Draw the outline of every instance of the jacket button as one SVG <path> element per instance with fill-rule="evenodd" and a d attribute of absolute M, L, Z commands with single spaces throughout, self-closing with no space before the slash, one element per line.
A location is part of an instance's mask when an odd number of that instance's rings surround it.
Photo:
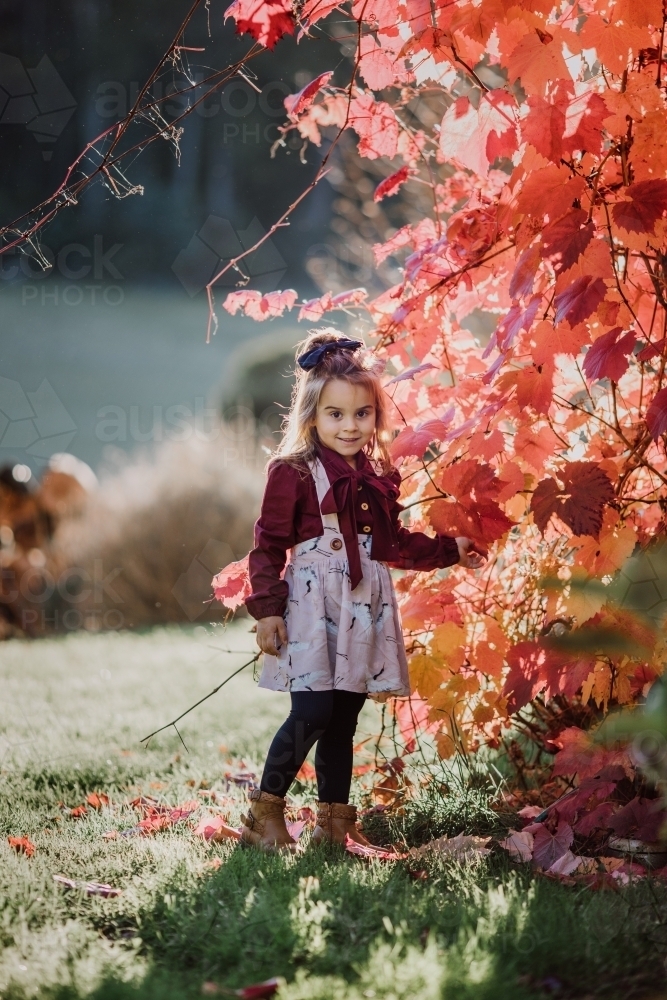
<path fill-rule="evenodd" d="M 330 543 L 330 549 L 337 551 L 341 549 L 343 545 L 342 539 L 338 538 L 333 538 Z"/>
<path fill-rule="evenodd" d="M 365 502 L 361 504 L 361 508 L 362 510 L 366 511 L 370 508 L 369 507 L 368 503 L 365 503 Z"/>
<path fill-rule="evenodd" d="M 362 530 L 363 530 L 364 533 L 370 533 L 371 531 L 371 526 L 367 525 L 364 525 Z"/>

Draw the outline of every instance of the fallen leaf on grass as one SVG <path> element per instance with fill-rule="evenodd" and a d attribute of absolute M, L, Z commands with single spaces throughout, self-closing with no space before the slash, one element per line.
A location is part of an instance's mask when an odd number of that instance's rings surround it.
<path fill-rule="evenodd" d="M 499 842 L 499 846 L 507 851 L 513 860 L 521 862 L 527 862 L 532 859 L 534 838 L 530 831 L 520 831 L 510 830 L 507 838 Z"/>
<path fill-rule="evenodd" d="M 54 881 L 63 888 L 68 890 L 73 889 L 80 889 L 88 895 L 100 896 L 106 898 L 114 898 L 122 894 L 122 890 L 105 883 L 79 881 L 58 875 L 52 875 Z"/>
<path fill-rule="evenodd" d="M 206 982 L 202 984 L 201 990 L 202 994 L 207 996 L 218 995 L 232 996 L 242 998 L 242 1000 L 260 1000 L 273 996 L 277 991 L 280 985 L 280 979 L 273 978 L 261 983 L 253 984 L 243 988 L 234 990 L 219 986 L 216 982 Z"/>
<path fill-rule="evenodd" d="M 518 811 L 518 815 L 527 820 L 533 819 L 540 814 L 543 810 L 542 806 L 532 805 L 526 805 Z"/>
<path fill-rule="evenodd" d="M 224 776 L 228 783 L 230 782 L 241 787 L 252 787 L 256 784 L 257 776 L 254 772 L 247 770 L 226 771 Z"/>
<path fill-rule="evenodd" d="M 399 860 L 405 857 L 406 855 L 372 846 L 367 847 L 352 840 L 349 834 L 346 834 L 345 849 L 348 853 L 368 859 L 391 860 Z"/>
<path fill-rule="evenodd" d="M 36 849 L 34 844 L 26 837 L 17 837 L 9 836 L 7 839 L 10 846 L 18 853 L 22 853 L 31 858 L 34 854 Z"/>
<path fill-rule="evenodd" d="M 464 862 L 484 857 L 490 853 L 489 843 L 491 839 L 461 834 L 451 838 L 443 837 L 433 840 L 418 848 L 412 848 L 409 853 L 414 857 L 421 857 L 429 853 L 436 853 L 442 856 L 451 857 L 459 861 Z"/>
<path fill-rule="evenodd" d="M 87 810 L 85 805 L 82 805 L 72 808 L 67 807 L 64 802 L 60 801 L 57 805 L 57 807 L 63 815 L 72 818 L 80 818 L 86 814 Z"/>
<path fill-rule="evenodd" d="M 109 797 L 103 793 L 90 793 L 87 797 L 87 802 L 93 809 L 99 810 L 103 807 L 108 807 L 110 803 Z"/>
<path fill-rule="evenodd" d="M 119 834 L 117 830 L 113 830 L 103 833 L 103 839 L 108 840 L 114 840 L 118 839 Z"/>
<path fill-rule="evenodd" d="M 202 837 L 207 841 L 219 842 L 226 839 L 240 840 L 240 831 L 227 825 L 222 817 L 218 816 L 204 816 L 199 822 L 194 831 L 194 835 Z"/>
<path fill-rule="evenodd" d="M 586 859 L 575 856 L 569 849 L 562 855 L 549 867 L 548 872 L 552 874 L 567 876 L 573 874 Z"/>

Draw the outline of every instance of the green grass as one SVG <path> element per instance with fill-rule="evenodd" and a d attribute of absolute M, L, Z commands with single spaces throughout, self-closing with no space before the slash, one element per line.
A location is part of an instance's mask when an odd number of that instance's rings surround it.
<path fill-rule="evenodd" d="M 6 643 L 0 653 L 0 996 L 13 1000 L 36 996 L 65 1000 L 179 1000 L 200 995 L 205 980 L 233 988 L 275 976 L 284 977 L 279 1000 L 504 1000 L 543 997 L 625 997 L 653 995 L 664 986 L 667 948 L 667 893 L 661 885 L 643 881 L 620 891 L 594 892 L 533 877 L 528 867 L 513 867 L 500 851 L 470 866 L 433 859 L 427 863 L 428 879 L 411 878 L 408 864 L 365 863 L 330 849 L 310 847 L 296 858 L 276 858 L 226 845 L 204 845 L 185 824 L 149 838 L 103 839 L 105 830 L 131 828 L 137 816 L 126 802 L 139 793 L 156 795 L 173 804 L 195 797 L 201 783 L 223 792 L 230 757 L 259 768 L 266 743 L 288 706 L 285 697 L 261 691 L 243 674 L 184 721 L 181 731 L 190 752 L 186 753 L 172 729 L 154 740 L 148 752 L 139 746 L 140 738 L 175 715 L 242 662 L 252 640 L 243 622 L 219 638 L 213 630 L 162 630 L 143 635 L 74 635 L 62 640 Z M 439 833 L 492 829 L 493 821 L 482 788 L 460 786 L 444 798 L 423 796 L 400 817 L 375 819 L 373 834 L 416 843 Z M 58 888 L 52 875 L 110 883 L 124 892 L 108 900 Z M 72 820 L 59 806 L 75 807 L 92 791 L 108 793 L 113 808 Z M 38 849 L 32 859 L 18 855 L 5 843 L 8 835 L 29 836 Z M 244 795 L 232 785 L 229 817 L 237 823 Z M 365 707 L 361 727 L 371 733 L 377 722 L 376 708 Z M 295 799 L 305 803 L 314 797 L 301 787 Z M 223 655 L 215 646 L 230 647 L 240 652 Z"/>

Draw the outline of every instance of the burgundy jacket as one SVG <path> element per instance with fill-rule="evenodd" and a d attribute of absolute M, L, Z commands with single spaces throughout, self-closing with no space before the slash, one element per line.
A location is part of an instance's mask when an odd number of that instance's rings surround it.
<path fill-rule="evenodd" d="M 371 558 L 388 563 L 398 568 L 428 571 L 452 565 L 459 561 L 458 548 L 454 539 L 443 535 L 431 537 L 421 532 L 410 532 L 401 523 L 399 517 L 402 508 L 398 501 L 401 474 L 395 469 L 387 476 L 378 476 L 364 454 L 358 455 L 358 470 L 353 470 L 342 456 L 322 446 L 319 453 L 331 486 L 321 506 L 324 513 L 337 513 L 350 568 L 351 586 L 355 587 L 361 579 L 361 572 L 357 534 L 372 534 Z M 323 527 L 315 485 L 312 475 L 279 460 L 271 464 L 259 518 L 255 526 L 255 547 L 248 556 L 252 593 L 244 602 L 254 619 L 284 615 L 289 587 L 281 577 L 287 558 L 287 551 L 297 544 L 322 535 Z"/>

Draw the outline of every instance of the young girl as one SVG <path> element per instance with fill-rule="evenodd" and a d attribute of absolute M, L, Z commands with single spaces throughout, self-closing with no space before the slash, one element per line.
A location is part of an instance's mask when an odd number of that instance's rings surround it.
<path fill-rule="evenodd" d="M 285 796 L 311 747 L 317 742 L 315 762 L 319 799 L 314 839 L 345 843 L 346 834 L 359 843 L 369 844 L 356 825 L 356 808 L 348 804 L 357 718 L 367 696 L 409 695 L 408 669 L 394 589 L 387 563 L 404 569 L 431 570 L 458 563 L 476 569 L 483 561 L 468 539 L 411 533 L 399 522 L 399 472 L 390 465 L 388 452 L 391 436 L 377 359 L 358 342 L 329 331 L 310 336 L 297 356 L 297 382 L 283 440 L 269 466 L 268 479 L 249 563 L 252 592 L 245 605 L 257 622 L 257 643 L 265 655 L 259 686 L 291 694 L 291 712 L 271 743 L 259 788 L 250 793 L 251 806 L 242 831 L 242 840 L 269 850 L 295 848 L 284 821 Z"/>

